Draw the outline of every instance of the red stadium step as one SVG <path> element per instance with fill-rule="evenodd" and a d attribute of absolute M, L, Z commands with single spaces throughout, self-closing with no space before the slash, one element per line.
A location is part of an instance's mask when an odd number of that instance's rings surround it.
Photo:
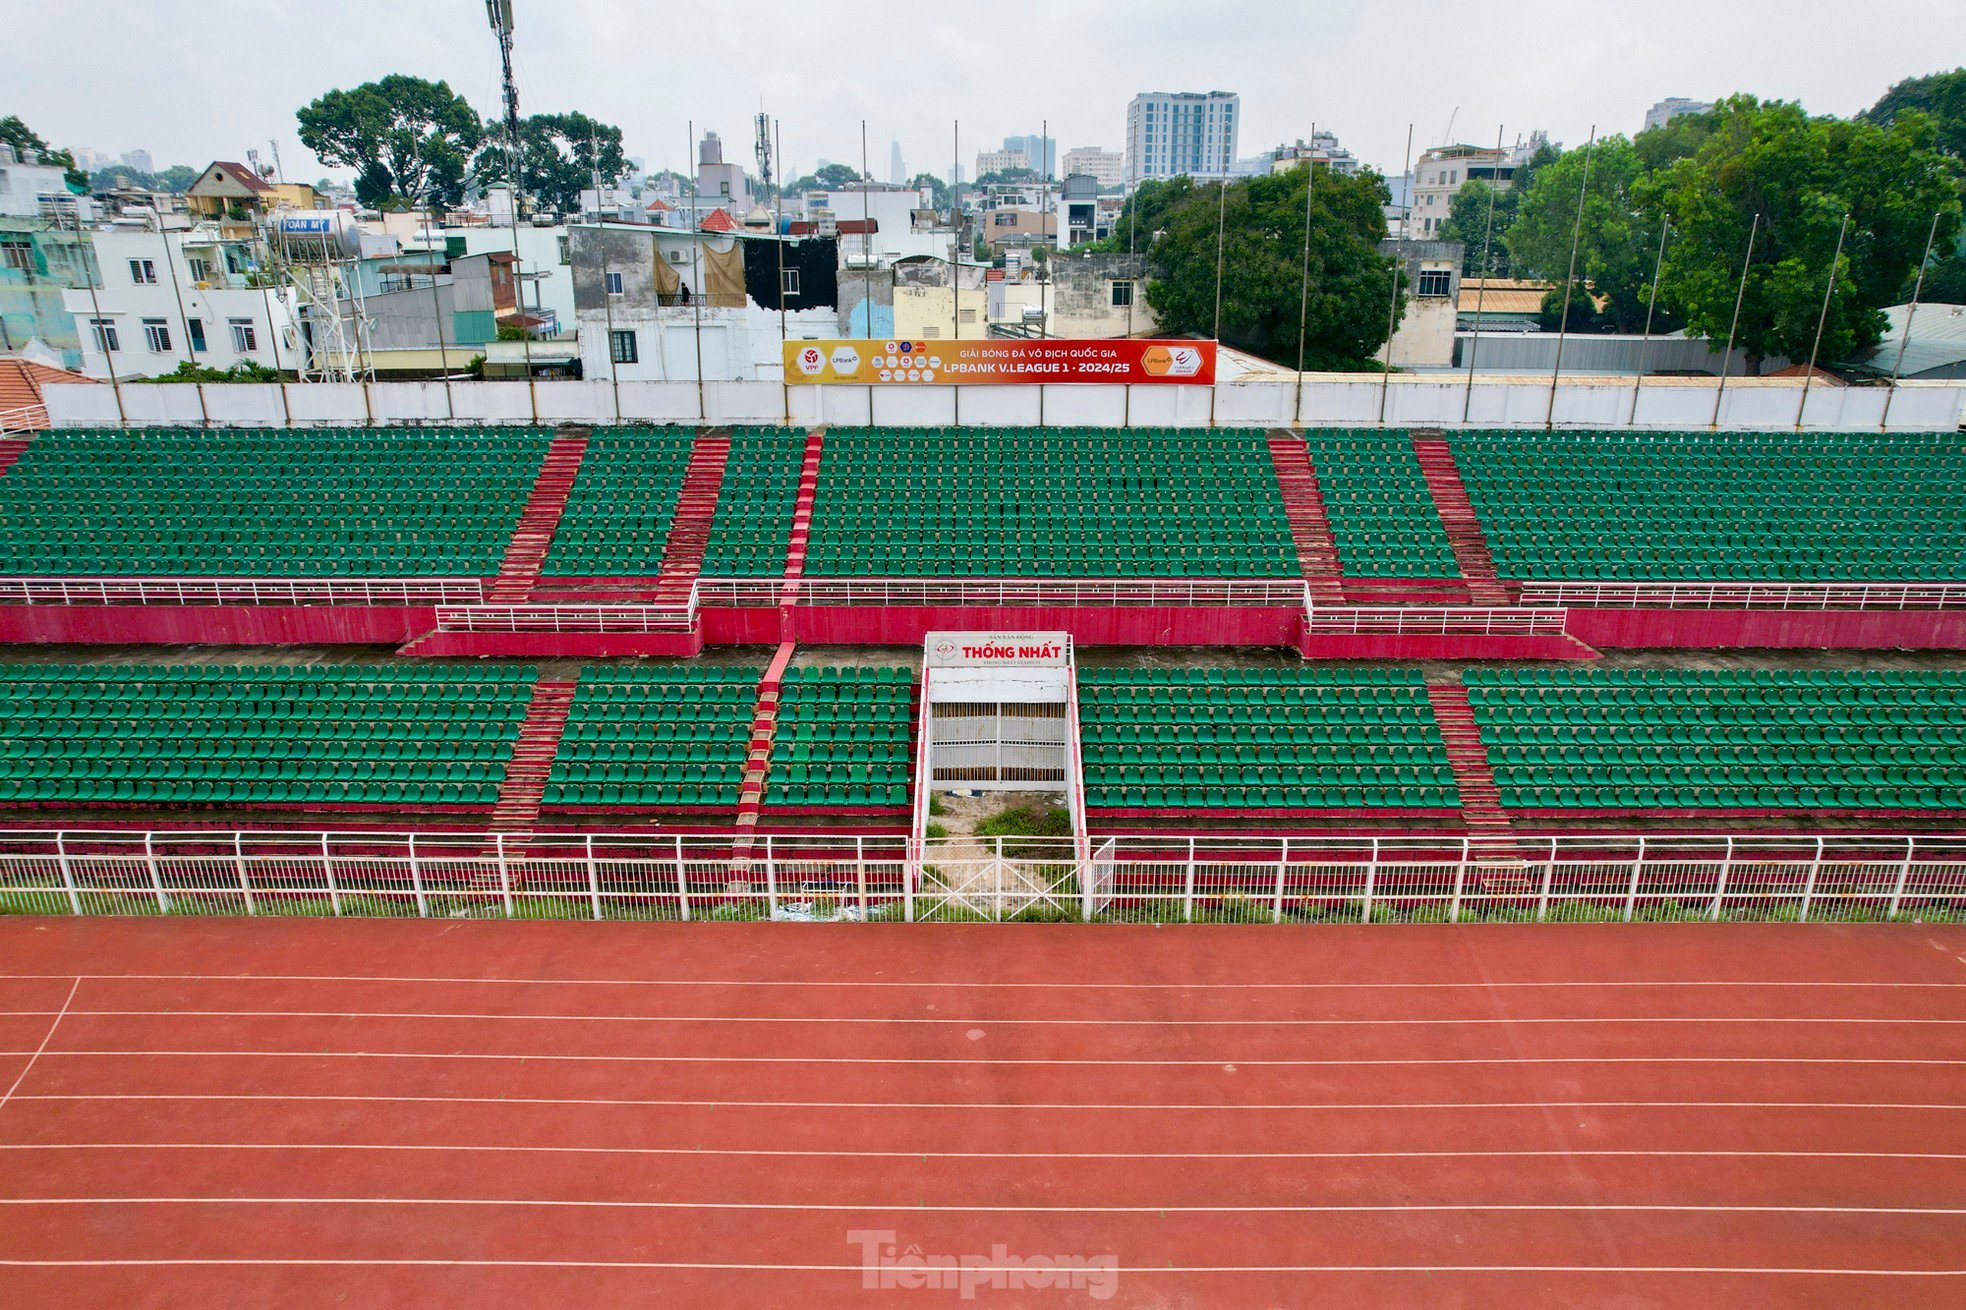
<path fill-rule="evenodd" d="M 491 827 L 494 832 L 528 832 L 537 821 L 548 776 L 560 744 L 577 685 L 575 680 L 541 679 L 536 681 L 528 711 L 517 738 L 492 815 Z"/>
<path fill-rule="evenodd" d="M 1510 837 L 1513 832 L 1509 817 L 1502 807 L 1498 789 L 1465 687 L 1457 678 L 1450 682 L 1428 682 L 1426 690 L 1454 772 L 1464 818 L 1472 836 Z"/>
<path fill-rule="evenodd" d="M 21 457 L 32 439 L 31 435 L 0 437 L 0 476 L 4 476 Z"/>
<path fill-rule="evenodd" d="M 700 572 L 720 496 L 731 447 L 729 429 L 708 429 L 697 435 L 666 540 L 662 562 L 654 592 L 654 601 L 659 604 L 685 605 Z"/>
<path fill-rule="evenodd" d="M 1267 438 L 1275 476 L 1286 509 L 1303 576 L 1308 580 L 1314 605 L 1341 606 L 1347 601 L 1341 564 L 1306 441 L 1300 435 L 1274 430 Z"/>
<path fill-rule="evenodd" d="M 802 575 L 810 534 L 810 525 L 817 491 L 824 446 L 824 428 L 814 428 L 808 434 L 784 569 L 785 586 L 783 599 L 787 603 L 795 602 L 798 592 L 797 581 Z"/>
<path fill-rule="evenodd" d="M 486 597 L 491 603 L 521 603 L 529 597 L 567 504 L 589 443 L 588 430 L 556 436 L 551 442 L 528 501 L 508 546 L 499 573 Z"/>
<path fill-rule="evenodd" d="M 1415 435 L 1411 442 L 1473 603 L 1480 605 L 1505 605 L 1513 603 L 1509 589 L 1500 581 L 1480 523 L 1468 495 L 1448 443 L 1442 438 Z"/>
<path fill-rule="evenodd" d="M 733 865 L 747 866 L 761 810 L 775 734 L 784 674 L 795 648 L 794 643 L 788 641 L 781 644 L 760 679 L 752 723 L 752 729 L 740 790 L 740 797 L 733 844 Z"/>

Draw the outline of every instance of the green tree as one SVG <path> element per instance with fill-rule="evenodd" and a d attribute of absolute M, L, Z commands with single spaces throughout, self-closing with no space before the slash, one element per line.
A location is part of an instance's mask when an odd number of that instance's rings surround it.
<path fill-rule="evenodd" d="M 537 201 L 562 213 L 577 212 L 581 190 L 591 187 L 597 167 L 604 185 L 616 182 L 626 168 L 621 129 L 577 112 L 533 115 L 520 120 L 522 191 Z M 474 173 L 481 183 L 502 184 L 509 180 L 509 153 L 506 129 L 501 121 L 489 120 L 483 125 L 482 147 L 474 163 Z"/>
<path fill-rule="evenodd" d="M 1018 168 L 1014 167 L 982 174 L 975 181 L 973 185 L 979 186 L 1002 185 L 1040 182 L 1038 172 L 1030 168 Z"/>
<path fill-rule="evenodd" d="M 937 208 L 947 208 L 951 201 L 951 188 L 944 180 L 929 172 L 919 172 L 908 182 L 911 187 L 930 187 L 932 194 L 932 205 Z"/>
<path fill-rule="evenodd" d="M 1125 251 L 1129 221 L 1137 222 L 1136 247 L 1147 254 L 1150 278 L 1146 295 L 1164 331 L 1177 335 L 1211 335 L 1215 324 L 1218 211 L 1224 214 L 1221 340 L 1290 368 L 1297 367 L 1308 168 L 1230 183 L 1223 212 L 1221 183 L 1198 185 L 1190 178 L 1143 183 L 1129 200 L 1112 236 L 1094 248 Z M 1375 248 L 1388 235 L 1382 209 L 1389 195 L 1382 177 L 1368 170 L 1346 178 L 1319 169 L 1310 201 L 1311 255 L 1304 360 L 1306 369 L 1362 368 L 1386 341 L 1396 263 Z"/>
<path fill-rule="evenodd" d="M 1646 170 L 1631 141 L 1614 134 L 1586 149 L 1570 151 L 1538 172 L 1520 199 L 1506 239 L 1510 267 L 1516 276 L 1546 279 L 1559 284 L 1554 299 L 1561 317 L 1562 284 L 1570 269 L 1573 236 L 1578 236 L 1576 254 L 1577 285 L 1571 291 L 1571 326 L 1632 333 L 1643 329 L 1656 260 L 1660 218 L 1640 205 L 1634 190 Z M 1587 286 L 1604 301 L 1600 310 L 1584 293 Z M 1577 222 L 1580 191 L 1584 194 L 1581 234 Z"/>
<path fill-rule="evenodd" d="M 1484 179 L 1472 179 L 1459 188 L 1450 204 L 1450 212 L 1439 232 L 1440 239 L 1464 243 L 1463 276 L 1483 276 L 1485 267 L 1490 277 L 1503 278 L 1518 276 L 1511 269 L 1506 238 L 1517 217 L 1520 196 L 1532 186 L 1537 172 L 1558 160 L 1560 151 L 1546 143 L 1514 168 L 1509 187 L 1497 189 Z M 1489 224 L 1489 199 L 1494 194 L 1494 210 L 1492 235 Z M 1487 247 L 1487 263 L 1482 262 Z"/>
<path fill-rule="evenodd" d="M 1670 215 L 1674 228 L 1661 289 L 1662 301 L 1682 317 L 1688 330 L 1721 342 L 1727 338 L 1751 224 L 1760 219 L 1741 312 L 1738 345 L 1754 361 L 1775 355 L 1806 359 L 1815 335 L 1842 217 L 1850 214 L 1850 232 L 1836 265 L 1821 353 L 1827 359 L 1845 358 L 1876 345 L 1885 325 L 1882 307 L 1893 303 L 1922 254 L 1934 213 L 1941 214 L 1940 239 L 1948 249 L 1960 225 L 1958 185 L 1945 159 L 1934 148 L 1935 130 L 1930 117 L 1914 113 L 1889 125 L 1809 117 L 1798 105 L 1737 96 L 1719 106 L 1713 131 L 1694 154 L 1640 180 L 1634 193 L 1641 208 Z"/>
<path fill-rule="evenodd" d="M 786 189 L 788 195 L 800 194 L 808 191 L 839 190 L 861 182 L 860 171 L 844 164 L 830 163 L 814 172 L 800 177 L 787 184 Z"/>
<path fill-rule="evenodd" d="M 1937 133 L 1936 148 L 1955 159 L 1966 159 L 1966 67 L 1905 80 L 1896 84 L 1873 106 L 1859 117 L 1884 127 L 1895 123 L 1901 115 L 1915 110 L 1932 118 Z"/>
<path fill-rule="evenodd" d="M 478 116 L 468 103 L 444 82 L 393 74 L 350 90 L 330 90 L 297 112 L 300 140 L 325 163 L 357 170 L 356 196 L 365 204 L 375 204 L 395 194 L 421 203 L 453 204 L 461 199 L 466 167 L 483 134 Z"/>
<path fill-rule="evenodd" d="M 18 116 L 10 115 L 0 119 L 0 144 L 12 145 L 18 158 L 26 150 L 38 151 L 45 163 L 62 167 L 65 171 L 65 181 L 73 190 L 82 191 L 89 187 L 89 175 L 77 167 L 72 152 L 66 149 L 53 149 Z"/>

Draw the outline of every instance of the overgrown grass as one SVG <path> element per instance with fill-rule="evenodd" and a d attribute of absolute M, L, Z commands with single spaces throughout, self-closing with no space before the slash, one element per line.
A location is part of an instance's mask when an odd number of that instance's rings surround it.
<path fill-rule="evenodd" d="M 1056 841 L 1011 840 L 1016 839 L 1057 839 L 1071 837 L 1070 815 L 1063 806 L 1045 806 L 1027 803 L 1010 807 L 985 820 L 976 827 L 975 836 L 984 839 L 1004 838 L 1003 853 L 1006 858 L 1035 859 L 1057 854 Z"/>

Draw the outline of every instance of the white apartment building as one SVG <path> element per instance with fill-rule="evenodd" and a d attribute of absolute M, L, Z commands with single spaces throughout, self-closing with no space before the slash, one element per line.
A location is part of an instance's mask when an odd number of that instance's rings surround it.
<path fill-rule="evenodd" d="M 291 287 L 261 286 L 251 240 L 222 237 L 216 225 L 202 224 L 187 230 L 158 231 L 146 228 L 108 228 L 91 233 L 103 284 L 95 290 L 73 289 L 63 292 L 63 306 L 75 319 L 82 355 L 82 372 L 99 379 L 109 378 L 111 362 L 118 379 L 171 373 L 184 361 L 223 370 L 243 361 L 293 371 L 298 365 L 302 339 L 297 322 L 297 292 Z"/>
<path fill-rule="evenodd" d="M 1487 182 L 1506 192 L 1512 186 L 1516 170 L 1547 142 L 1547 134 L 1539 130 L 1531 134 L 1525 142 L 1506 150 L 1462 144 L 1431 148 L 1422 153 L 1413 173 L 1410 186 L 1411 204 L 1408 239 L 1433 240 L 1450 216 L 1452 200 L 1471 179 Z"/>
<path fill-rule="evenodd" d="M 82 222 L 93 216 L 93 206 L 87 197 L 77 197 L 67 190 L 64 168 L 44 161 L 37 152 L 29 150 L 24 158 L 8 145 L 0 144 L 0 217 L 48 218 L 54 221 L 73 222 L 79 205 Z"/>
<path fill-rule="evenodd" d="M 980 178 L 988 174 L 999 173 L 1014 169 L 1028 169 L 1030 165 L 1029 157 L 1023 150 L 995 149 L 979 151 L 976 157 L 976 176 Z"/>
<path fill-rule="evenodd" d="M 1118 189 L 1124 184 L 1124 155 L 1119 151 L 1110 151 L 1097 146 L 1076 148 L 1065 153 L 1063 159 L 1062 176 L 1083 175 L 1093 177 L 1102 190 Z"/>
<path fill-rule="evenodd" d="M 1683 97 L 1668 97 L 1656 103 L 1647 112 L 1642 130 L 1648 130 L 1665 125 L 1675 118 L 1684 115 L 1707 113 L 1715 107 L 1714 102 L 1702 102 Z"/>
<path fill-rule="evenodd" d="M 1143 180 L 1172 178 L 1177 176 L 1224 177 L 1234 172 L 1239 128 L 1239 95 L 1215 90 L 1207 93 L 1140 93 L 1128 105 L 1124 184 L 1130 189 Z"/>

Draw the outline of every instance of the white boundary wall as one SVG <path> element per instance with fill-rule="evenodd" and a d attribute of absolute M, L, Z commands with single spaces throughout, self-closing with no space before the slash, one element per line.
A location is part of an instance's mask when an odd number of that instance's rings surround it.
<path fill-rule="evenodd" d="M 1404 427 L 1462 427 L 1508 427 L 1566 427 L 1698 430 L 1713 422 L 1718 379 L 1672 379 L 1564 378 L 1489 375 L 1401 374 L 1386 380 L 1374 375 L 1308 375 L 1301 381 L 1223 382 L 1214 388 L 1083 384 L 942 386 L 785 386 L 777 382 L 427 381 L 360 384 L 127 384 L 120 387 L 124 421 L 133 426 L 437 423 L 615 422 L 931 426 L 1293 426 L 1379 426 Z M 1795 426 L 1803 385 L 1796 379 L 1735 379 L 1720 398 L 1719 428 L 1780 431 Z M 1891 430 L 1954 430 L 1966 416 L 1966 381 L 1901 383 L 1889 404 Z M 1850 431 L 1877 428 L 1884 419 L 1889 388 L 1814 386 L 1808 389 L 1805 428 Z M 112 427 L 119 422 L 116 390 L 101 384 L 57 384 L 43 389 L 52 427 Z"/>

